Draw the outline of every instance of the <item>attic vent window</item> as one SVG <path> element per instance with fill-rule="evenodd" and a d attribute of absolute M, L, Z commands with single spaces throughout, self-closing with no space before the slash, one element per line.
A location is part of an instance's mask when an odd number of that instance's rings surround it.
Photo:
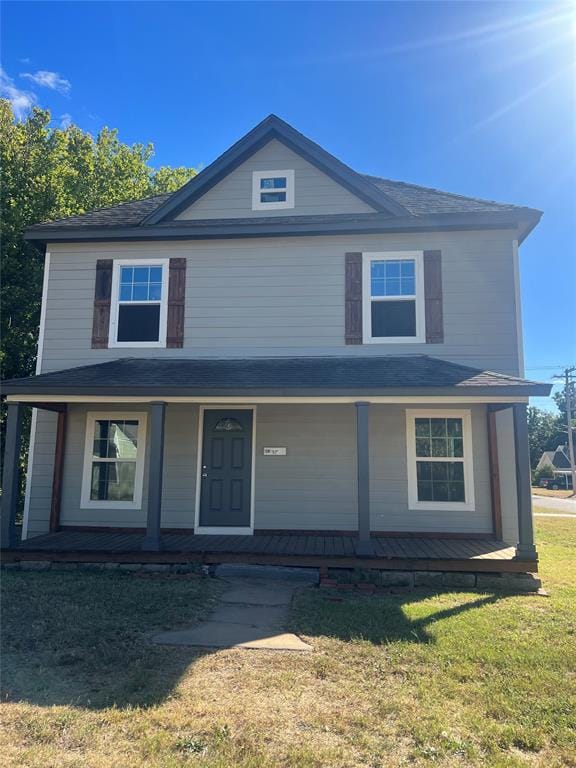
<path fill-rule="evenodd" d="M 294 208 L 294 170 L 285 170 L 283 171 L 253 171 L 252 206 L 253 210 L 273 210 Z"/>

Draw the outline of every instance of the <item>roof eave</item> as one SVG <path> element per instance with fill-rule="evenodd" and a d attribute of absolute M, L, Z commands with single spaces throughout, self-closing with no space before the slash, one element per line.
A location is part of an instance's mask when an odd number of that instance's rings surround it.
<path fill-rule="evenodd" d="M 542 217 L 543 212 L 536 209 L 524 209 L 530 212 L 530 215 L 522 218 L 518 225 L 518 244 L 521 244 L 531 233 L 539 223 Z"/>
<path fill-rule="evenodd" d="M 467 397 L 503 397 L 507 399 L 514 397 L 546 396 L 550 394 L 551 385 L 535 382 L 519 385 L 506 384 L 502 386 L 493 385 L 481 386 L 461 385 L 438 387 L 390 387 L 386 388 L 368 387 L 333 388 L 325 387 L 263 387 L 209 388 L 150 386 L 111 386 L 103 384 L 86 386 L 44 386 L 40 389 L 31 385 L 4 382 L 3 393 L 13 398 L 20 396 L 34 396 L 40 403 L 45 396 L 112 396 L 135 397 L 236 397 L 247 396 L 270 397 L 346 397 L 350 396 L 399 397 L 444 397 L 448 396 Z"/>
<path fill-rule="evenodd" d="M 521 209 L 520 214 L 513 211 L 438 214 L 416 217 L 389 218 L 384 216 L 367 220 L 313 222 L 261 223 L 253 224 L 245 220 L 238 225 L 232 218 L 224 224 L 196 223 L 176 223 L 143 227 L 61 227 L 57 228 L 35 227 L 27 229 L 24 235 L 25 239 L 32 242 L 63 242 L 119 240 L 162 240 L 179 239 L 190 240 L 345 234 L 377 234 L 425 231 L 512 229 L 518 231 L 520 243 L 540 220 L 540 212 Z"/>

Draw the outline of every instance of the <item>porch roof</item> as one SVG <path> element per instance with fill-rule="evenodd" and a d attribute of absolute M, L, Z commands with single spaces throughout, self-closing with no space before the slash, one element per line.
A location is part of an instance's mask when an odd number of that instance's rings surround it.
<path fill-rule="evenodd" d="M 94 396 L 150 396 L 159 397 L 182 396 L 325 396 L 441 396 L 445 395 L 522 397 L 549 395 L 551 385 L 465 366 L 424 355 L 398 356 L 353 356 L 342 357 L 268 357 L 243 359 L 125 358 L 93 365 L 72 368 L 4 382 L 3 393 L 17 400 L 19 396 L 79 395 Z"/>

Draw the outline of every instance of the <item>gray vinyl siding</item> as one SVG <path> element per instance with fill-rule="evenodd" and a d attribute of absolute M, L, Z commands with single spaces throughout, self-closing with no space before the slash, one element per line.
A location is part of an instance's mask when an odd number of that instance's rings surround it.
<path fill-rule="evenodd" d="M 370 438 L 371 458 L 371 525 L 373 530 L 388 531 L 418 531 L 484 533 L 492 533 L 492 522 L 486 417 L 486 408 L 482 405 L 462 406 L 458 405 L 453 408 L 459 410 L 463 409 L 471 411 L 475 510 L 468 511 L 438 510 L 409 510 L 407 499 L 407 472 L 406 409 L 402 406 L 371 406 L 371 434 Z M 434 411 L 438 406 L 417 405 L 418 409 Z"/>
<path fill-rule="evenodd" d="M 255 505 L 255 529 L 355 530 L 357 526 L 356 497 L 356 454 L 355 409 L 353 405 L 258 405 L 256 414 Z M 476 508 L 470 512 L 408 510 L 405 408 L 399 405 L 374 405 L 370 407 L 371 491 L 372 529 L 378 531 L 409 531 L 487 533 L 491 532 L 491 518 L 485 406 L 471 406 L 472 419 Z M 193 528 L 196 490 L 198 426 L 198 406 L 190 404 L 167 404 L 162 524 L 166 528 Z M 84 453 L 86 414 L 87 410 L 124 412 L 143 410 L 142 406 L 125 407 L 97 405 L 70 407 L 66 445 L 61 520 L 62 525 L 144 527 L 146 523 L 146 463 L 142 510 L 80 509 Z M 54 435 L 48 421 L 40 420 L 34 460 L 29 536 L 45 532 L 48 528 Z M 287 456 L 263 457 L 264 446 L 286 446 Z M 509 525 L 507 541 L 514 541 Z"/>
<path fill-rule="evenodd" d="M 293 355 L 371 355 L 426 354 L 472 366 L 512 374 L 519 374 L 511 232 L 488 231 L 416 234 L 278 238 L 192 242 L 51 244 L 51 253 L 42 372 L 106 361 L 120 357 L 169 357 Z M 413 249 L 441 249 L 442 255 L 445 343 L 374 344 L 351 346 L 344 345 L 344 260 L 346 251 L 374 252 Z M 100 258 L 139 258 L 184 257 L 187 264 L 184 346 L 180 349 L 121 348 L 91 349 L 93 303 L 96 261 Z"/>
<path fill-rule="evenodd" d="M 375 209 L 368 205 L 306 160 L 276 140 L 272 140 L 175 218 L 183 220 L 280 216 L 374 212 Z M 295 170 L 295 207 L 290 209 L 252 210 L 252 172 L 257 171 L 283 171 Z"/>
<path fill-rule="evenodd" d="M 337 530 L 357 530 L 355 409 L 353 405 L 318 405 L 284 406 L 258 406 L 256 482 L 256 527 L 268 529 Z M 371 405 L 370 410 L 370 476 L 371 528 L 375 531 L 404 531 L 490 533 L 492 529 L 485 406 L 471 406 L 474 461 L 475 511 L 409 510 L 408 505 L 406 430 L 406 410 L 403 406 Z M 287 457 L 263 457 L 262 450 L 265 445 L 281 445 L 287 448 Z"/>
<path fill-rule="evenodd" d="M 80 508 L 80 503 L 83 471 L 86 417 L 87 412 L 91 411 L 127 413 L 146 410 L 146 406 L 120 406 L 105 404 L 87 406 L 71 406 L 69 412 L 62 496 L 61 524 L 75 526 L 81 525 L 94 526 L 144 527 L 146 523 L 147 507 L 147 491 L 148 455 L 146 449 L 142 506 L 140 510 Z M 166 426 L 164 477 L 162 501 L 163 507 L 162 523 L 164 527 L 175 528 L 194 527 L 195 488 L 196 484 L 196 454 L 198 421 L 198 407 L 190 405 L 170 404 L 166 412 Z"/>
<path fill-rule="evenodd" d="M 357 525 L 356 504 L 356 462 L 355 409 L 353 405 L 315 405 L 287 406 L 260 405 L 257 414 L 255 523 L 257 528 L 269 529 L 336 530 L 355 530 Z M 263 446 L 281 446 L 287 449 L 287 456 L 263 456 Z"/>
<path fill-rule="evenodd" d="M 28 481 L 30 492 L 27 501 L 27 534 L 29 538 L 49 532 L 49 523 L 51 504 L 54 461 L 54 451 L 56 436 L 57 414 L 47 411 L 37 409 L 35 439 L 31 441 L 28 469 L 29 475 Z"/>

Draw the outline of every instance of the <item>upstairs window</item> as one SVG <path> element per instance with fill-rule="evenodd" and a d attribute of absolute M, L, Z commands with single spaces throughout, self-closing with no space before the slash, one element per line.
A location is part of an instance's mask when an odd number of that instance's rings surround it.
<path fill-rule="evenodd" d="M 272 210 L 294 208 L 294 170 L 285 170 L 283 171 L 258 171 L 253 173 L 252 206 L 253 210 Z"/>
<path fill-rule="evenodd" d="M 424 328 L 424 298 L 422 252 L 396 252 L 392 253 L 369 253 L 363 255 L 363 342 L 368 343 L 419 342 L 425 341 Z"/>
<path fill-rule="evenodd" d="M 168 260 L 115 260 L 113 269 L 110 346 L 135 347 L 166 347 L 166 331 L 168 287 Z"/>

